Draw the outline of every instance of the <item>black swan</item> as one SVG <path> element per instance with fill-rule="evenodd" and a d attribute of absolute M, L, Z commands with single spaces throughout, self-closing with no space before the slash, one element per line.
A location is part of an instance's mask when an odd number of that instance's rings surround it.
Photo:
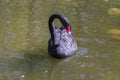
<path fill-rule="evenodd" d="M 52 56 L 56 58 L 65 58 L 71 56 L 73 54 L 74 54 L 78 47 L 77 46 L 76 41 L 75 41 L 73 36 L 72 35 L 71 30 L 71 26 L 69 20 L 65 17 L 59 14 L 53 14 L 49 19 L 48 24 L 49 22 L 49 28 L 51 36 L 51 37 L 48 43 L 48 51 L 50 54 Z M 62 27 L 60 28 L 55 27 L 54 23 L 54 19 L 57 19 L 55 18 L 59 19 L 62 24 Z"/>

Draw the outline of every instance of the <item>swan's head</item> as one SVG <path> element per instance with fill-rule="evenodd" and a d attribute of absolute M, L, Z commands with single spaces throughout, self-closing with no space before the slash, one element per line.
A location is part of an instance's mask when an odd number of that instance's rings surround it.
<path fill-rule="evenodd" d="M 49 27 L 51 35 L 53 36 L 53 34 L 55 27 L 54 23 L 54 19 L 57 19 L 55 18 L 59 19 L 62 24 L 62 25 L 66 30 L 67 33 L 71 34 L 71 30 L 70 21 L 65 17 L 59 14 L 53 14 L 49 19 Z"/>

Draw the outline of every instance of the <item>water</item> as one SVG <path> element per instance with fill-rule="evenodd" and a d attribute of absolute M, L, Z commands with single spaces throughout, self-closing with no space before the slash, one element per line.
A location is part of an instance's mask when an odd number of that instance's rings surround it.
<path fill-rule="evenodd" d="M 0 0 L 0 56 L 0 80 L 120 80 L 120 63 L 119 65 L 120 57 L 120 20 L 120 0 L 64 0 L 60 1 L 56 0 L 23 0 L 25 1 L 18 0 L 14 1 L 8 0 Z M 67 17 L 70 21 L 72 26 L 72 31 L 79 47 L 79 48 L 75 55 L 65 59 L 59 60 L 55 59 L 48 55 L 47 47 L 50 36 L 48 28 L 48 20 L 50 15 L 55 14 L 53 13 L 58 13 L 62 14 Z"/>

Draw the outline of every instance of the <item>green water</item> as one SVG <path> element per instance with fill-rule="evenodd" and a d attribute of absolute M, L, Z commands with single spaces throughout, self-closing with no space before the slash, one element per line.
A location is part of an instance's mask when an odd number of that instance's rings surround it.
<path fill-rule="evenodd" d="M 120 0 L 61 0 L 63 1 L 55 0 L 0 0 L 0 80 L 120 80 L 120 23 Z M 48 20 L 50 15 L 55 13 L 59 13 L 65 16 L 70 20 L 72 27 L 72 31 L 75 38 L 79 47 L 79 48 L 75 55 L 68 58 L 59 60 L 53 58 L 49 55 L 47 50 L 48 42 L 50 35 L 48 28 Z"/>

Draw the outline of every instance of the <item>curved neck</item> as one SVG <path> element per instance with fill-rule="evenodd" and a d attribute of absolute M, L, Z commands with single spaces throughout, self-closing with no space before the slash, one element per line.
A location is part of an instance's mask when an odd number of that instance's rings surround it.
<path fill-rule="evenodd" d="M 49 27 L 50 33 L 52 38 L 54 38 L 54 32 L 55 28 L 54 21 L 55 18 L 58 18 L 62 24 L 65 28 L 70 25 L 69 20 L 65 17 L 59 14 L 53 14 L 49 19 Z"/>

